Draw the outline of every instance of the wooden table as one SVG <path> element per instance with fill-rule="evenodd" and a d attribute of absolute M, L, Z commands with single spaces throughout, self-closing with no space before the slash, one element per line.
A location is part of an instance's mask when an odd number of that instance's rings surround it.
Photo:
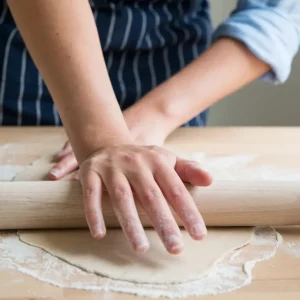
<path fill-rule="evenodd" d="M 181 151 L 200 151 L 212 156 L 238 154 L 254 154 L 261 155 L 254 164 L 271 163 L 283 167 L 295 168 L 300 169 L 300 128 L 228 128 L 181 129 L 169 137 L 167 146 Z M 253 273 L 254 277 L 252 284 L 232 293 L 200 298 L 205 299 L 233 300 L 238 299 L 286 299 L 291 300 L 300 298 L 300 260 L 279 249 L 274 258 L 256 266 Z M 97 299 L 121 300 L 143 299 L 132 295 L 116 294 L 108 294 L 58 288 L 39 281 L 16 271 L 2 270 L 0 274 L 0 299 L 70 299 L 74 300 Z M 1 127 L 0 132 L 0 144 L 16 143 L 12 164 L 26 165 L 43 154 L 54 153 L 62 146 L 66 138 L 62 129 L 56 128 L 9 128 Z M 278 229 L 286 240 L 292 241 L 300 238 L 300 227 Z M 4 157 L 0 157 L 0 164 L 8 160 Z"/>

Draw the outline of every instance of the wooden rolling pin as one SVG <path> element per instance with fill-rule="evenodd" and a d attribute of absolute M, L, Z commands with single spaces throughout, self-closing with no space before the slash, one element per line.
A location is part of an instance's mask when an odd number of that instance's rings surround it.
<path fill-rule="evenodd" d="M 233 226 L 300 225 L 300 182 L 270 181 L 217 181 L 207 188 L 188 188 L 204 218 L 208 226 Z M 82 194 L 80 184 L 76 182 L 61 181 L 57 182 L 45 181 L 37 182 L 0 182 L 0 229 L 27 229 L 50 228 L 81 228 L 87 226 L 84 218 L 82 200 Z M 103 212 L 107 227 L 118 227 L 118 224 L 106 193 L 103 200 Z M 139 205 L 137 204 L 142 223 L 146 227 L 152 225 Z M 180 220 L 176 219 L 180 226 Z"/>

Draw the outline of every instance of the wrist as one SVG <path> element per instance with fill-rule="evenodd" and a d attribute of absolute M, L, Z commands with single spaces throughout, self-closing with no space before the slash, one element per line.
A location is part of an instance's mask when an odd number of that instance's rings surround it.
<path fill-rule="evenodd" d="M 126 126 L 119 128 L 116 126 L 111 125 L 110 127 L 98 126 L 94 126 L 88 125 L 81 128 L 75 133 L 72 128 L 72 133 L 66 129 L 68 135 L 77 159 L 80 164 L 90 156 L 94 153 L 106 147 L 111 147 L 119 145 L 133 144 L 135 143 L 128 130 Z"/>
<path fill-rule="evenodd" d="M 165 131 L 167 136 L 184 123 L 189 120 L 190 108 L 188 104 L 190 101 L 190 93 L 184 91 L 185 88 L 180 79 L 178 81 L 177 75 L 175 75 L 169 79 L 165 82 L 153 90 L 147 95 L 145 97 L 145 106 L 152 107 L 158 119 L 162 119 L 163 121 Z"/>
<path fill-rule="evenodd" d="M 124 118 L 125 120 L 131 135 L 134 140 L 141 144 L 162 145 L 166 138 L 174 129 L 170 127 L 170 125 L 165 117 L 157 107 L 155 107 L 151 101 L 144 101 L 147 99 L 143 97 L 143 99 L 123 112 Z"/>

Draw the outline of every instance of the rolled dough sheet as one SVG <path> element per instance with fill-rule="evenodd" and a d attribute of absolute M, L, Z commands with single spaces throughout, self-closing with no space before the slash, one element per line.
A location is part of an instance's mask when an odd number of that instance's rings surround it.
<path fill-rule="evenodd" d="M 151 244 L 149 251 L 145 254 L 135 254 L 131 249 L 126 240 L 121 230 L 117 229 L 109 230 L 106 236 L 101 240 L 97 240 L 93 239 L 87 230 L 66 230 L 34 231 L 23 231 L 19 232 L 21 240 L 31 245 L 39 247 L 69 263 L 87 271 L 115 279 L 140 283 L 153 283 L 157 284 L 174 283 L 189 281 L 201 278 L 213 267 L 215 263 L 231 251 L 246 245 L 250 242 L 253 235 L 253 228 L 211 228 L 206 239 L 202 241 L 193 241 L 185 231 L 182 232 L 185 245 L 185 250 L 181 255 L 175 256 L 167 253 L 154 230 L 150 229 L 146 230 L 147 235 Z"/>
<path fill-rule="evenodd" d="M 31 245 L 41 248 L 63 260 L 86 271 L 115 279 L 140 283 L 154 283 L 159 284 L 183 282 L 198 279 L 204 276 L 215 263 L 231 251 L 249 243 L 253 234 L 253 228 L 214 228 L 209 230 L 208 237 L 203 241 L 193 241 L 185 231 L 182 232 L 186 250 L 181 255 L 175 256 L 167 253 L 154 230 L 148 229 L 146 232 L 150 242 L 150 250 L 145 254 L 135 254 L 129 246 L 121 230 L 109 230 L 105 238 L 99 241 L 92 238 L 87 230 L 62 230 L 40 231 L 25 231 L 19 232 L 21 240 Z M 14 181 L 27 181 L 44 180 L 53 164 L 50 156 L 37 160 L 30 166 L 16 176 Z M 228 177 L 225 173 L 219 177 Z"/>

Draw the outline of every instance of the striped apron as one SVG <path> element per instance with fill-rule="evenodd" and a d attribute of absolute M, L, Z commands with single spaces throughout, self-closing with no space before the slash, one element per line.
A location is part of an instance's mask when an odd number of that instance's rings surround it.
<path fill-rule="evenodd" d="M 207 0 L 160 0 L 144 1 L 132 0 L 116 1 L 95 0 L 90 1 L 102 46 L 107 67 L 113 87 L 121 109 L 124 110 L 133 104 L 149 91 L 173 75 L 193 60 L 210 45 L 212 30 L 209 8 Z M 8 8 L 5 0 L 0 0 L 0 125 L 61 125 L 61 121 L 48 91 L 27 50 Z M 207 112 L 205 111 L 182 126 L 204 126 L 206 122 Z"/>

